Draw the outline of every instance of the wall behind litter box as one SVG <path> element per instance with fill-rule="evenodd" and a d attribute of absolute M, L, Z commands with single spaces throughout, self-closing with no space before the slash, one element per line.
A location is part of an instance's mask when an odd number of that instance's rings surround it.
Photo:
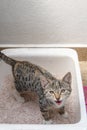
<path fill-rule="evenodd" d="M 2 43 L 9 44 L 14 44 L 22 43 L 20 44 L 28 43 L 32 44 L 41 43 L 39 44 L 46 43 L 74 43 L 86 43 L 87 41 L 87 0 L 0 0 L 0 44 L 4 44 Z"/>

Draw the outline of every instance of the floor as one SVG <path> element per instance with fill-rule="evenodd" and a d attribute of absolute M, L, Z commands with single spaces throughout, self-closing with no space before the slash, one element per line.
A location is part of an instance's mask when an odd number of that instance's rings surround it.
<path fill-rule="evenodd" d="M 81 74 L 82 78 L 83 86 L 87 86 L 87 61 L 80 61 L 79 64 L 80 62 L 80 66 Z"/>

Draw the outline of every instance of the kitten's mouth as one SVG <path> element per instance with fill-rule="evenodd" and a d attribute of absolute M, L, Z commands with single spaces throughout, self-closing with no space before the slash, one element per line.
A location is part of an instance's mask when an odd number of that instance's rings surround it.
<path fill-rule="evenodd" d="M 59 106 L 62 102 L 62 100 L 59 100 L 55 101 Z"/>

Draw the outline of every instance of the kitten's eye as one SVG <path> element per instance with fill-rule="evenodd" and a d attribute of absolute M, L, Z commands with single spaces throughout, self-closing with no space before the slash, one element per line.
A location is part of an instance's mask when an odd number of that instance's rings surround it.
<path fill-rule="evenodd" d="M 65 89 L 63 89 L 62 88 L 61 93 L 64 93 L 65 91 Z"/>
<path fill-rule="evenodd" d="M 48 91 L 52 94 L 54 94 L 54 91 L 50 90 L 52 91 Z"/>

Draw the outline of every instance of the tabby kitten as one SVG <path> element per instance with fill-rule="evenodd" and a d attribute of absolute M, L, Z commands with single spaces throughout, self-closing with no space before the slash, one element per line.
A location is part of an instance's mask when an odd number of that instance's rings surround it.
<path fill-rule="evenodd" d="M 49 112 L 52 108 L 58 109 L 59 114 L 64 115 L 66 115 L 65 108 L 65 103 L 66 99 L 70 96 L 71 92 L 71 79 L 72 77 L 70 72 L 69 72 L 60 80 L 56 79 L 54 76 L 44 69 L 39 66 L 36 65 L 26 61 L 17 61 L 8 57 L 4 54 L 1 51 L 0 54 L 0 58 L 6 62 L 8 64 L 12 66 L 12 71 L 14 79 L 15 87 L 17 91 L 21 96 L 22 93 L 31 92 L 29 91 L 36 92 L 39 98 L 39 102 L 40 110 L 42 114 L 43 118 L 44 116 L 45 123 L 49 123 L 51 118 Z"/>

